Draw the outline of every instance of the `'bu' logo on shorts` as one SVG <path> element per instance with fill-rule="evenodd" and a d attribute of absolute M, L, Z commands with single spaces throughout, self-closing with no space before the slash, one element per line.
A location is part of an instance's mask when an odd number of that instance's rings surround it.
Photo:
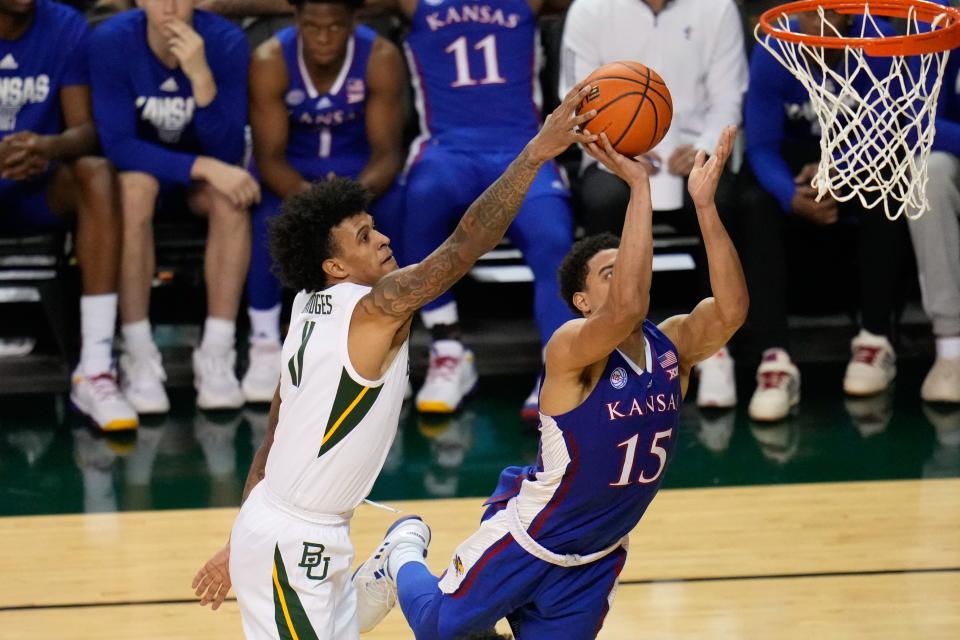
<path fill-rule="evenodd" d="M 618 367 L 613 370 L 610 376 L 610 384 L 616 389 L 623 389 L 627 383 L 627 373 L 623 367 Z"/>
<path fill-rule="evenodd" d="M 303 542 L 303 554 L 300 562 L 298 566 L 306 568 L 306 577 L 313 580 L 322 581 L 327 577 L 330 557 L 322 555 L 325 548 L 323 544 Z M 322 563 L 322 575 L 320 572 L 320 567 Z"/>

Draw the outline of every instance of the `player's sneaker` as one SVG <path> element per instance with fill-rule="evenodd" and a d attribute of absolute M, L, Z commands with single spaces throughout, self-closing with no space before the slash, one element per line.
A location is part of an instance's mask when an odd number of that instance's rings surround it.
<path fill-rule="evenodd" d="M 249 349 L 249 363 L 241 384 L 242 392 L 247 403 L 267 403 L 272 402 L 280 376 L 281 358 L 281 345 L 271 342 L 253 343 Z"/>
<path fill-rule="evenodd" d="M 85 374 L 78 369 L 73 373 L 70 399 L 75 407 L 90 418 L 101 431 L 117 431 L 135 429 L 139 423 L 137 413 L 124 398 L 118 387 L 114 377 L 109 371 L 91 376 Z"/>
<path fill-rule="evenodd" d="M 167 378 L 163 368 L 159 351 L 154 347 L 149 354 L 135 354 L 128 352 L 122 353 L 119 360 L 119 369 L 122 392 L 129 403 L 139 414 L 158 414 L 167 413 L 170 408 L 170 403 L 163 384 Z"/>
<path fill-rule="evenodd" d="M 426 413 L 452 413 L 457 411 L 465 396 L 472 391 L 478 380 L 473 353 L 457 340 L 437 340 L 431 346 L 429 366 L 424 384 L 416 396 L 416 404 L 418 411 Z"/>
<path fill-rule="evenodd" d="M 849 395 L 864 396 L 876 394 L 888 388 L 896 374 L 896 359 L 894 351 L 886 337 L 872 334 L 863 329 L 851 342 L 852 357 L 847 367 L 843 382 L 844 392 Z"/>
<path fill-rule="evenodd" d="M 244 403 L 244 397 L 235 374 L 236 353 L 233 348 L 221 353 L 200 349 L 194 349 L 193 354 L 194 385 L 197 392 L 197 406 L 203 410 L 236 409 L 242 407 Z"/>
<path fill-rule="evenodd" d="M 951 359 L 938 357 L 925 378 L 921 388 L 921 398 L 927 402 L 937 402 L 960 403 L 960 358 Z"/>
<path fill-rule="evenodd" d="M 734 362 L 725 346 L 717 352 L 717 353 L 696 365 L 696 369 L 699 375 L 699 382 L 696 401 L 699 407 L 724 408 L 730 408 L 735 406 L 737 401 L 734 367 Z"/>
<path fill-rule="evenodd" d="M 532 423 L 539 422 L 540 418 L 539 407 L 539 398 L 541 383 L 541 379 L 538 375 L 535 386 L 525 401 L 521 410 L 521 416 L 522 420 Z"/>
<path fill-rule="evenodd" d="M 792 362 L 787 352 L 782 349 L 774 348 L 765 351 L 757 373 L 757 386 L 749 405 L 749 415 L 752 420 L 760 422 L 774 422 L 784 419 L 799 402 L 800 394 L 800 372 Z"/>
<path fill-rule="evenodd" d="M 392 554 L 397 550 L 405 547 L 421 553 L 425 559 L 431 538 L 430 527 L 418 516 L 406 516 L 393 523 L 386 533 L 380 546 L 354 573 L 352 581 L 357 594 L 357 610 L 360 632 L 364 633 L 370 631 L 386 616 L 396 603 L 397 597 L 396 576 L 391 570 L 389 561 Z"/>

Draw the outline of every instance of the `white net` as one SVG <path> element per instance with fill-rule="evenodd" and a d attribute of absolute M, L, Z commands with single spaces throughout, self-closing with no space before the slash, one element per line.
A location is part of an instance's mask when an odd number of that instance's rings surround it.
<path fill-rule="evenodd" d="M 764 33 L 759 24 L 754 34 L 758 41 L 803 84 L 808 92 L 821 129 L 821 153 L 817 173 L 812 182 L 819 199 L 828 194 L 839 202 L 858 197 L 865 208 L 870 209 L 881 205 L 888 218 L 895 219 L 904 214 L 911 218 L 921 216 L 929 207 L 926 197 L 927 163 L 935 133 L 934 118 L 939 91 L 947 60 L 948 50 L 911 56 L 868 56 L 861 48 L 849 45 L 836 49 L 784 40 Z M 820 6 L 806 18 L 818 18 L 821 38 L 883 38 L 883 30 L 865 3 L 862 20 L 857 21 L 857 33 L 840 33 L 825 16 L 825 8 Z M 945 12 L 928 25 L 919 21 L 912 7 L 905 21 L 907 36 L 939 28 L 947 16 Z M 799 28 L 796 16 L 781 15 L 771 25 L 781 31 L 797 33 Z"/>

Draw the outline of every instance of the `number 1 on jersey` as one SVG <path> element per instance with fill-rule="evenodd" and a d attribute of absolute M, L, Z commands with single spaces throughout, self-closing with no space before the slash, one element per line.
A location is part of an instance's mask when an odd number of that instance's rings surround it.
<path fill-rule="evenodd" d="M 319 135 L 318 156 L 322 158 L 328 158 L 331 152 L 332 136 L 330 129 L 326 127 L 320 129 Z"/>
<path fill-rule="evenodd" d="M 454 55 L 457 76 L 456 81 L 452 83 L 451 87 L 475 86 L 478 82 L 471 77 L 468 53 L 468 45 L 466 36 L 460 36 L 444 50 Z M 506 79 L 500 76 L 496 44 L 496 37 L 494 33 L 474 44 L 474 49 L 483 51 L 486 76 L 479 81 L 480 85 L 491 84 L 501 84 L 506 83 Z"/>

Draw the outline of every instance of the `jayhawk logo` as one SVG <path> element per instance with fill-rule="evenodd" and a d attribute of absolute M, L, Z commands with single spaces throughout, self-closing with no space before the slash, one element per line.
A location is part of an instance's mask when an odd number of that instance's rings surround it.
<path fill-rule="evenodd" d="M 464 567 L 462 561 L 459 556 L 460 555 L 455 555 L 453 562 L 453 566 L 456 576 L 461 576 L 464 572 Z"/>

